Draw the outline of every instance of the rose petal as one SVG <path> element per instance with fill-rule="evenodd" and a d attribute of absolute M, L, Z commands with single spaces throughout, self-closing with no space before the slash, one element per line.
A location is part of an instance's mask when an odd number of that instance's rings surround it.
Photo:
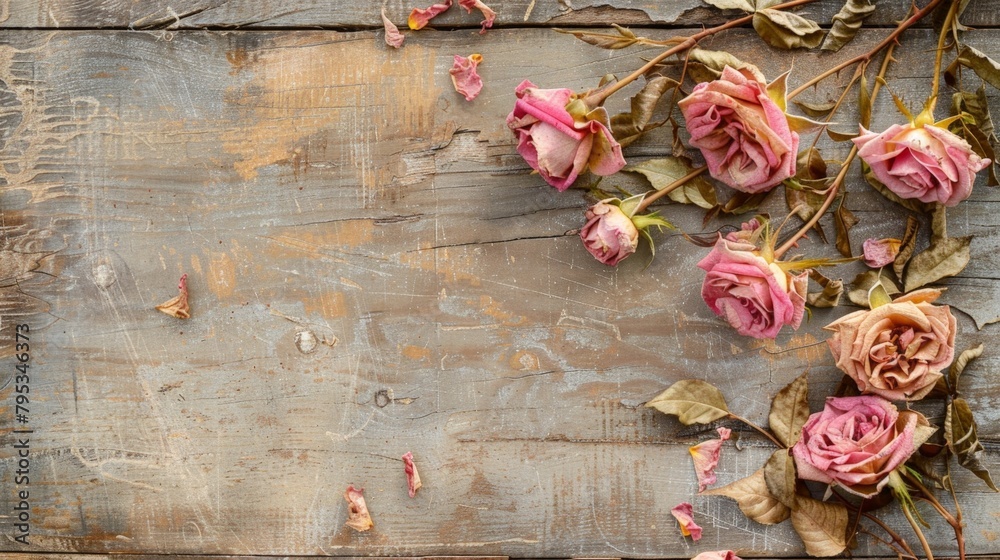
<path fill-rule="evenodd" d="M 880 268 L 891 264 L 895 259 L 899 252 L 901 245 L 901 241 L 897 239 L 887 238 L 885 239 L 867 239 L 863 245 L 863 254 L 866 265 L 872 268 Z"/>
<path fill-rule="evenodd" d="M 694 542 L 701 539 L 702 533 L 702 528 L 695 523 L 693 519 L 693 507 L 691 503 L 683 502 L 671 510 L 672 514 L 679 523 L 682 535 L 686 537 L 690 536 Z"/>
<path fill-rule="evenodd" d="M 716 551 L 704 552 L 699 554 L 690 560 L 743 560 L 732 551 L 726 550 L 723 551 Z"/>
<path fill-rule="evenodd" d="M 467 101 L 472 101 L 477 97 L 483 86 L 482 78 L 477 73 L 477 66 L 482 62 L 483 58 L 480 54 L 472 54 L 468 58 L 457 55 L 454 56 L 454 61 L 453 66 L 449 71 L 455 90 L 464 96 Z"/>
<path fill-rule="evenodd" d="M 180 278 L 178 286 L 179 295 L 156 306 L 155 309 L 179 319 L 186 319 L 190 318 L 190 309 L 188 301 L 189 294 L 187 287 L 187 274 L 183 274 Z"/>
<path fill-rule="evenodd" d="M 387 45 L 396 48 L 400 48 L 403 44 L 405 37 L 399 32 L 398 27 L 391 22 L 387 16 L 384 7 L 381 11 L 381 15 L 385 31 L 385 41 Z"/>
<path fill-rule="evenodd" d="M 344 498 L 348 503 L 348 510 L 349 518 L 345 525 L 357 531 L 362 532 L 367 531 L 375 526 L 372 520 L 363 495 L 363 489 L 356 489 L 350 484 L 344 494 Z"/>
<path fill-rule="evenodd" d="M 413 460 L 412 452 L 407 451 L 402 457 L 404 465 L 404 471 L 406 475 L 409 497 L 414 498 L 418 489 L 422 488 L 422 483 L 420 477 Z"/>
<path fill-rule="evenodd" d="M 480 0 L 459 0 L 459 4 L 470 14 L 474 8 L 480 10 L 485 18 L 481 25 L 483 25 L 479 34 L 484 34 L 488 28 L 491 28 L 496 17 L 496 13 Z"/>
<path fill-rule="evenodd" d="M 714 470 L 718 463 L 720 456 L 723 442 L 729 439 L 732 430 L 720 426 L 717 430 L 720 436 L 720 439 L 707 440 L 689 448 L 689 452 L 692 457 L 699 485 L 699 492 L 703 492 L 710 484 L 714 484 L 717 480 Z"/>
<path fill-rule="evenodd" d="M 424 9 L 416 8 L 413 9 L 408 19 L 408 27 L 412 30 L 419 30 L 426 26 L 430 20 L 444 12 L 450 8 L 452 4 L 452 0 L 446 0 L 442 3 L 434 4 L 429 7 Z"/>

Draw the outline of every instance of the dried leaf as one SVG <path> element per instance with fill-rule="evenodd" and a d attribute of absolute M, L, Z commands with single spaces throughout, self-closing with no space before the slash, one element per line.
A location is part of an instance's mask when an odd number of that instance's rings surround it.
<path fill-rule="evenodd" d="M 397 49 L 402 47 L 405 37 L 400 33 L 398 28 L 387 16 L 384 7 L 381 11 L 381 16 L 383 23 L 385 32 L 385 36 L 384 40 L 387 45 Z"/>
<path fill-rule="evenodd" d="M 819 150 L 815 146 L 801 152 L 797 155 L 796 177 L 802 180 L 820 180 L 828 178 L 828 167 Z"/>
<path fill-rule="evenodd" d="M 994 491 L 1000 491 L 994 484 L 988 471 L 982 463 L 980 456 L 984 449 L 978 438 L 976 423 L 968 404 L 963 398 L 955 398 L 951 403 L 947 410 L 944 429 L 946 442 L 948 446 L 958 459 L 959 464 L 972 472 L 981 479 Z"/>
<path fill-rule="evenodd" d="M 681 423 L 688 425 L 695 423 L 706 424 L 729 415 L 729 411 L 723 395 L 716 387 L 704 381 L 692 379 L 679 381 L 650 401 L 646 405 L 669 415 L 676 415 Z"/>
<path fill-rule="evenodd" d="M 788 385 L 780 390 L 772 401 L 768 419 L 770 430 L 785 447 L 793 447 L 800 437 L 802 428 L 809 416 L 807 373 L 803 373 Z"/>
<path fill-rule="evenodd" d="M 789 517 L 790 509 L 772 496 L 767 490 L 763 467 L 748 477 L 741 479 L 722 487 L 706 491 L 701 495 L 721 495 L 735 500 L 741 511 L 750 519 L 761 524 L 770 525 L 780 523 Z"/>
<path fill-rule="evenodd" d="M 988 172 L 987 186 L 1000 186 L 1000 180 L 997 175 L 996 155 L 993 145 L 996 140 L 995 136 L 987 135 L 976 123 L 968 122 L 976 118 L 968 113 L 961 113 L 959 118 L 949 124 L 948 129 L 968 142 L 976 154 L 983 158 L 990 160 L 990 164 L 987 168 Z M 990 134 L 992 134 L 992 122 L 987 110 L 985 119 L 990 119 L 984 122 L 991 128 Z"/>
<path fill-rule="evenodd" d="M 692 457 L 699 485 L 699 492 L 704 492 L 709 485 L 714 484 L 717 480 L 714 470 L 718 464 L 723 443 L 730 438 L 731 430 L 720 426 L 717 430 L 720 437 L 716 439 L 707 440 L 689 448 L 689 452 Z"/>
<path fill-rule="evenodd" d="M 344 498 L 348 503 L 348 513 L 349 517 L 345 525 L 357 531 L 362 532 L 372 529 L 374 525 L 365 501 L 363 494 L 363 489 L 356 489 L 350 484 L 344 494 Z"/>
<path fill-rule="evenodd" d="M 869 307 L 869 293 L 871 289 L 877 282 L 881 282 L 882 286 L 890 296 L 901 293 L 898 287 L 885 275 L 880 275 L 876 270 L 868 270 L 858 275 L 852 283 L 852 287 L 848 293 L 848 297 L 851 302 L 862 307 Z"/>
<path fill-rule="evenodd" d="M 846 207 L 846 203 L 847 193 L 845 192 L 841 198 L 840 204 L 834 214 L 834 220 L 836 235 L 836 248 L 844 257 L 851 258 L 853 255 L 850 243 L 849 232 L 859 221 Z"/>
<path fill-rule="evenodd" d="M 836 107 L 836 101 L 816 102 L 809 102 L 793 100 L 793 103 L 803 111 L 807 115 L 811 117 L 818 118 L 825 116 Z"/>
<path fill-rule="evenodd" d="M 790 212 L 794 212 L 804 223 L 811 219 L 824 203 L 825 197 L 816 193 L 813 189 L 797 188 L 785 188 L 785 192 L 786 204 Z M 826 238 L 825 233 L 818 221 L 812 229 L 816 231 L 822 241 L 826 243 Z"/>
<path fill-rule="evenodd" d="M 729 214 L 740 214 L 755 211 L 773 190 L 766 192 L 752 194 L 741 192 L 737 192 L 719 209 L 723 212 Z"/>
<path fill-rule="evenodd" d="M 969 263 L 971 256 L 970 247 L 972 236 L 952 238 L 944 238 L 933 241 L 930 247 L 912 258 L 907 269 L 905 284 L 905 291 L 909 292 L 944 278 L 959 274 Z"/>
<path fill-rule="evenodd" d="M 602 33 L 586 31 L 582 31 L 558 29 L 553 30 L 557 32 L 572 35 L 586 43 L 605 49 L 614 50 L 626 48 L 634 45 L 640 41 L 636 35 L 626 28 L 614 25 L 617 33 Z"/>
<path fill-rule="evenodd" d="M 811 556 L 823 557 L 834 556 L 846 549 L 846 536 L 848 524 L 848 513 L 844 505 L 823 502 L 807 497 L 799 496 L 796 501 L 796 505 L 791 514 L 792 525 L 802 540 L 807 553 Z"/>
<path fill-rule="evenodd" d="M 825 276 L 815 269 L 811 269 L 809 273 L 811 279 L 820 285 L 822 289 L 820 293 L 812 292 L 807 294 L 807 302 L 809 306 L 817 308 L 832 308 L 837 306 L 844 291 L 844 285 L 842 280 L 833 280 Z"/>
<path fill-rule="evenodd" d="M 655 127 L 646 128 L 653 115 L 656 105 L 666 91 L 680 84 L 674 80 L 660 75 L 650 79 L 642 89 L 630 100 L 631 108 L 630 112 L 617 114 L 611 118 L 611 126 L 612 134 L 623 148 L 636 140 L 645 132 Z M 664 123 L 659 123 L 655 126 L 660 126 Z"/>
<path fill-rule="evenodd" d="M 652 160 L 648 160 L 639 164 L 626 166 L 622 171 L 635 172 L 644 175 L 650 182 L 654 189 L 662 190 L 695 170 L 687 158 L 668 157 Z M 673 201 L 684 204 L 694 204 L 700 207 L 708 209 L 715 207 L 718 203 L 714 186 L 700 175 L 689 180 L 682 186 L 671 191 L 667 196 Z"/>
<path fill-rule="evenodd" d="M 796 501 L 796 473 L 794 460 L 787 449 L 779 449 L 774 452 L 766 463 L 763 470 L 766 485 L 770 495 L 789 508 L 794 508 Z"/>
<path fill-rule="evenodd" d="M 693 541 L 697 541 L 701 539 L 702 535 L 702 528 L 696 524 L 693 518 L 693 507 L 691 503 L 683 502 L 672 508 L 671 512 L 679 524 L 682 535 L 686 537 L 690 536 Z"/>
<path fill-rule="evenodd" d="M 720 9 L 734 9 L 741 10 L 745 12 L 754 12 L 754 6 L 750 0 L 703 0 L 708 4 Z"/>
<path fill-rule="evenodd" d="M 960 91 L 953 94 L 953 101 L 952 114 L 957 115 L 964 113 L 970 114 L 975 120 L 976 125 L 988 138 L 992 142 L 996 142 L 997 138 L 994 133 L 994 125 L 989 108 L 987 94 L 986 96 L 985 84 L 981 84 L 975 93 L 972 92 Z"/>
<path fill-rule="evenodd" d="M 868 308 L 873 309 L 892 303 L 892 298 L 888 292 L 884 284 L 880 283 L 874 283 L 868 293 Z"/>
<path fill-rule="evenodd" d="M 414 462 L 412 452 L 409 451 L 402 456 L 402 460 L 404 464 L 404 470 L 406 477 L 409 497 L 414 498 L 418 490 L 423 486 L 418 472 Z"/>
<path fill-rule="evenodd" d="M 189 294 L 187 287 L 187 274 L 183 274 L 180 278 L 178 285 L 179 295 L 155 307 L 155 309 L 176 318 L 182 319 L 186 319 L 190 318 L 190 309 L 188 301 Z"/>
<path fill-rule="evenodd" d="M 961 65 L 971 69 L 982 79 L 994 87 L 1000 89 L 1000 63 L 992 59 L 982 52 L 974 48 L 967 45 L 963 45 L 960 50 L 957 58 L 948 67 L 945 72 L 946 82 L 953 87 L 957 82 L 957 66 Z"/>
<path fill-rule="evenodd" d="M 793 13 L 770 9 L 764 9 L 754 12 L 752 23 L 759 36 L 768 44 L 773 47 L 786 49 L 801 48 L 814 48 L 822 42 L 825 32 L 814 22 Z"/>
<path fill-rule="evenodd" d="M 908 214 L 906 228 L 902 238 L 899 251 L 893 263 L 893 270 L 898 278 L 904 278 L 903 272 L 913 253 L 916 245 L 917 234 L 919 230 L 920 221 Z"/>
<path fill-rule="evenodd" d="M 760 82 L 766 81 L 762 72 L 755 65 L 742 61 L 727 51 L 716 51 L 699 48 L 692 48 L 686 55 L 692 77 L 698 82 L 715 80 L 720 77 L 724 68 L 728 66 Z"/>
<path fill-rule="evenodd" d="M 947 376 L 949 389 L 953 395 L 958 393 L 958 384 L 961 374 L 970 361 L 981 356 L 985 347 L 981 344 L 977 346 L 963 351 L 950 367 Z"/>
<path fill-rule="evenodd" d="M 870 127 L 872 112 L 872 100 L 865 73 L 862 70 L 859 82 L 859 114 L 860 112 L 859 124 L 866 129 Z"/>
<path fill-rule="evenodd" d="M 829 127 L 828 126 L 825 130 L 827 134 L 830 138 L 836 142 L 844 142 L 852 140 L 859 136 L 859 132 L 854 131 L 850 132 L 843 132 L 837 131 Z"/>
<path fill-rule="evenodd" d="M 861 28 L 863 21 L 875 11 L 874 0 L 848 0 L 841 10 L 834 16 L 832 25 L 821 46 L 822 50 L 832 51 L 836 52 L 853 39 Z"/>

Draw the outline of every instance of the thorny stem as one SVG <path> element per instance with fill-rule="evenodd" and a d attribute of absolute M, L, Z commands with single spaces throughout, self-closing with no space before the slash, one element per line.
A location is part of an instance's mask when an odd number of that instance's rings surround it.
<path fill-rule="evenodd" d="M 901 501 L 900 504 L 902 511 L 914 530 L 923 548 L 927 558 L 927 560 L 934 560 L 933 554 L 931 548 L 918 524 L 912 515 L 907 504 Z"/>
<path fill-rule="evenodd" d="M 671 192 L 702 173 L 707 169 L 707 166 L 701 166 L 663 188 L 658 190 L 654 193 L 643 200 L 636 209 L 636 213 L 643 211 L 651 205 L 655 201 Z"/>
<path fill-rule="evenodd" d="M 774 437 L 771 433 L 748 420 L 735 414 L 730 413 L 729 417 L 739 421 L 754 429 L 766 437 L 779 448 L 784 448 L 785 446 Z"/>
<path fill-rule="evenodd" d="M 901 535 L 900 535 L 883 522 L 873 515 L 867 512 L 861 511 L 860 514 L 877 525 L 891 537 L 904 551 L 910 557 L 916 558 L 916 554 Z M 838 492 L 834 490 L 833 495 L 846 505 L 851 503 Z"/>
<path fill-rule="evenodd" d="M 704 30 L 688 37 L 673 47 L 655 57 L 637 70 L 624 78 L 614 83 L 590 93 L 585 96 L 588 106 L 598 107 L 609 97 L 630 83 L 642 76 L 648 71 L 670 56 L 689 49 L 697 45 L 700 40 L 730 28 L 742 25 L 752 21 L 753 13 L 730 21 L 718 26 Z M 782 10 L 813 2 L 817 0 L 793 0 L 770 8 L 776 10 Z M 942 0 L 932 0 L 936 3 Z"/>
<path fill-rule="evenodd" d="M 959 551 L 959 558 L 964 560 L 965 556 L 965 543 L 964 539 L 963 526 L 960 519 L 952 515 L 944 507 L 924 485 L 915 476 L 904 472 L 903 475 L 909 484 L 913 485 L 922 495 L 917 497 L 930 504 L 954 530 Z"/>
<path fill-rule="evenodd" d="M 895 30 L 886 37 L 883 41 L 867 52 L 841 63 L 809 80 L 788 94 L 786 99 L 791 99 L 830 76 L 856 63 L 869 60 L 895 41 L 901 33 L 922 19 L 937 7 L 943 0 L 931 0 L 926 6 L 907 19 L 900 23 Z"/>
<path fill-rule="evenodd" d="M 939 90 L 941 70 L 945 41 L 948 32 L 952 26 L 958 10 L 959 0 L 952 0 L 950 7 L 941 29 L 938 40 L 933 78 L 930 97 L 928 104 L 929 112 L 933 113 L 933 109 Z"/>

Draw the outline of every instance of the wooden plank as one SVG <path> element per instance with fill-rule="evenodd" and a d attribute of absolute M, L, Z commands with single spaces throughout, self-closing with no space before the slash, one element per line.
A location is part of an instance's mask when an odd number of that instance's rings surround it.
<path fill-rule="evenodd" d="M 801 330 L 769 344 L 740 338 L 700 302 L 699 253 L 677 236 L 661 236 L 653 264 L 637 258 L 612 271 L 583 252 L 575 235 L 585 206 L 577 193 L 558 193 L 528 173 L 504 124 L 516 84 L 526 77 L 545 87 L 583 88 L 655 51 L 605 53 L 546 30 L 493 31 L 475 41 L 487 89 L 473 104 L 455 96 L 447 75 L 453 54 L 470 52 L 468 30 L 415 35 L 401 51 L 387 51 L 374 32 L 5 32 L 0 52 L 4 129 L 0 151 L 0 208 L 11 242 L 1 252 L 20 291 L 39 306 L 0 324 L 6 342 L 16 322 L 31 323 L 33 347 L 32 547 L 0 541 L 0 550 L 75 553 L 391 556 L 443 555 L 689 557 L 700 551 L 731 547 L 745 557 L 801 557 L 803 548 L 789 526 L 763 527 L 749 522 L 723 498 L 698 496 L 686 447 L 706 437 L 640 406 L 676 379 L 696 376 L 718 384 L 740 414 L 763 423 L 771 396 L 806 369 L 814 386 L 814 407 L 839 378 L 823 345 L 822 325 L 842 313 L 818 310 Z M 996 285 L 997 191 L 977 187 L 973 200 L 951 215 L 952 235 L 976 233 L 973 269 L 948 285 Z M 958 473 L 970 553 L 996 553 L 1000 516 L 995 496 L 970 475 Z M 966 371 L 963 392 L 980 414 L 987 466 L 1000 473 L 995 386 L 987 374 L 1000 366 L 1000 356 L 988 353 Z M 926 88 L 932 32 L 908 34 L 892 82 L 914 99 Z M 893 232 L 902 216 L 854 177 L 848 187 L 862 224 L 855 238 Z M 739 451 L 727 446 L 718 476 L 723 484 L 755 471 L 772 451 L 748 432 Z M 377 528 L 362 535 L 344 527 L 346 485 L 364 486 Z M 716 42 L 777 76 L 783 63 L 739 31 Z M 181 273 L 190 275 L 193 318 L 183 323 L 151 309 L 174 294 Z M 692 501 L 706 537 L 695 546 L 680 536 L 669 510 L 681 501 Z M 407 497 L 399 455 L 414 451 L 426 486 L 414 500 Z M 972 312 L 997 315 L 997 302 L 969 289 L 949 298 Z M 963 316 L 961 345 L 992 342 L 996 325 L 980 331 Z M 700 229 L 700 213 L 670 206 L 665 213 L 688 232 Z M 665 151 L 661 136 L 628 149 L 634 161 Z M 939 523 L 929 534 L 943 554 L 955 554 L 950 535 Z M 846 52 L 822 60 L 850 56 L 882 35 L 873 30 Z M 10 387 L 0 391 L 2 418 L 12 415 Z M 863 539 L 856 555 L 882 555 L 886 551 Z M 979 31 L 976 45 L 995 45 L 997 31 Z M 896 120 L 882 98 L 876 125 Z M 796 67 L 815 67 L 817 55 L 801 55 Z M 0 512 L 13 511 L 13 496 L 2 493 Z M 12 466 L 12 446 L 3 444 L 0 461 Z M 897 512 L 884 513 L 895 528 L 907 525 Z M 768 207 L 775 216 L 785 212 L 776 198 Z"/>
<path fill-rule="evenodd" d="M 348 28 L 377 28 L 381 26 L 379 14 L 382 4 L 369 2 L 325 2 L 313 0 L 148 0 L 141 2 L 126 0 L 65 0 L 55 3 L 30 0 L 0 0 L 0 26 L 37 29 L 98 28 L 162 29 L 303 27 Z M 677 25 L 710 25 L 722 23 L 738 12 L 720 12 L 700 0 L 673 0 L 669 2 L 646 2 L 634 0 L 563 0 L 542 2 L 535 0 L 497 0 L 488 3 L 498 14 L 495 27 L 518 27 L 526 25 L 580 26 L 616 24 L 638 26 L 670 24 Z M 883 0 L 867 25 L 890 26 L 904 18 L 911 3 L 905 0 Z M 962 22 L 975 28 L 1000 25 L 1000 16 L 985 2 L 974 2 L 967 9 Z M 435 26 L 477 28 L 482 17 L 467 14 L 456 6 L 435 20 Z M 829 23 L 844 2 L 823 1 L 802 9 L 799 13 L 822 23 Z M 384 4 L 388 15 L 403 28 L 407 16 L 414 7 L 425 7 L 433 3 L 393 0 Z"/>

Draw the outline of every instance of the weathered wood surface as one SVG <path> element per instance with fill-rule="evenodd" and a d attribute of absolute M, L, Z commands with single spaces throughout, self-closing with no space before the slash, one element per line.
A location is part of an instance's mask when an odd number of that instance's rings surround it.
<path fill-rule="evenodd" d="M 700 551 L 733 548 L 745 557 L 800 557 L 804 550 L 788 524 L 765 528 L 750 522 L 724 497 L 700 497 L 686 447 L 706 437 L 640 406 L 675 380 L 695 376 L 718 384 L 736 411 L 764 423 L 772 394 L 808 368 L 815 404 L 838 380 L 820 327 L 845 310 L 817 311 L 804 327 L 769 344 L 739 337 L 700 302 L 699 251 L 676 236 L 658 237 L 657 258 L 647 269 L 641 256 L 612 271 L 591 259 L 572 232 L 582 223 L 582 197 L 555 191 L 528 173 L 504 124 L 516 84 L 527 77 L 544 87 L 588 88 L 608 72 L 623 73 L 653 49 L 608 53 L 542 28 L 476 33 L 466 30 L 410 34 L 402 51 L 387 51 L 378 32 L 165 32 L 14 30 L 0 34 L 0 205 L 4 235 L 3 349 L 10 365 L 14 323 L 32 324 L 32 546 L 2 541 L 0 551 L 255 555 L 437 555 L 689 557 Z M 972 264 L 960 278 L 948 280 L 947 302 L 963 310 L 960 346 L 991 346 L 965 373 L 963 392 L 979 414 L 988 468 L 1000 473 L 996 337 L 1000 290 L 1000 192 L 979 186 L 971 200 L 948 214 L 951 235 L 975 234 Z M 958 472 L 970 553 L 1000 553 L 1000 502 L 976 478 Z M 916 100 L 927 89 L 933 33 L 909 33 L 892 72 L 894 88 Z M 902 214 L 851 174 L 851 207 L 862 220 L 852 238 L 899 234 Z M 453 54 L 483 53 L 485 92 L 472 104 L 453 93 L 447 73 Z M 720 484 L 748 475 L 762 465 L 771 449 L 749 433 L 721 459 Z M 788 68 L 790 55 L 775 56 L 746 32 L 733 32 L 711 43 L 760 64 L 770 77 Z M 364 486 L 377 528 L 362 535 L 344 527 L 346 485 Z M 194 317 L 182 323 L 151 308 L 176 293 L 177 277 L 189 273 Z M 681 537 L 669 510 L 680 501 L 692 501 L 706 537 L 695 545 Z M 801 72 L 859 53 L 886 33 L 875 29 L 838 55 L 795 54 Z M 13 440 L 3 432 L 1 516 L 12 511 Z M 408 499 L 399 456 L 413 450 L 426 486 L 415 499 Z M 701 214 L 690 208 L 664 207 L 663 212 L 686 231 L 700 231 Z M 625 152 L 634 162 L 666 151 L 665 131 Z M 978 30 L 968 42 L 995 55 L 999 31 Z M 943 554 L 954 554 L 951 534 L 938 523 L 930 535 Z M 885 95 L 876 106 L 876 126 L 897 120 Z M 10 385 L 0 390 L 3 422 L 13 415 Z M 884 555 L 887 551 L 863 539 L 856 555 Z M 900 514 L 884 512 L 890 524 L 906 526 Z M 308 331 L 318 342 L 313 350 L 300 344 Z"/>

